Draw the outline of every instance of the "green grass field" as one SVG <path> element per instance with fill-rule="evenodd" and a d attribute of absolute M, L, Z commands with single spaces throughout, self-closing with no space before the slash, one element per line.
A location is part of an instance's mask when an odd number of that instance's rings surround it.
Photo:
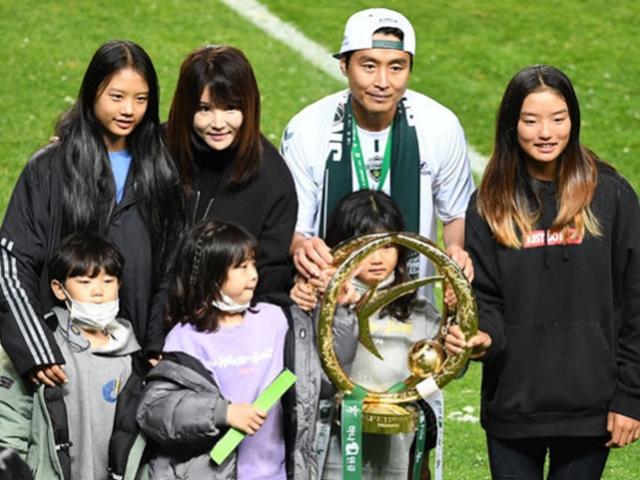
<path fill-rule="evenodd" d="M 574 81 L 581 103 L 583 118 L 582 141 L 621 171 L 636 188 L 640 188 L 640 173 L 635 165 L 640 151 L 640 108 L 638 82 L 640 75 L 640 5 L 637 0 L 618 2 L 590 0 L 520 2 L 515 0 L 435 0 L 427 2 L 388 0 L 385 5 L 402 11 L 412 20 L 417 31 L 418 47 L 411 87 L 432 96 L 458 113 L 470 143 L 485 156 L 491 153 L 495 111 L 508 80 L 521 67 L 536 63 L 550 63 L 564 70 Z M 343 85 L 300 58 L 292 49 L 267 35 L 219 2 L 165 0 L 113 1 L 0 1 L 0 33 L 4 46 L 0 61 L 0 208 L 3 213 L 15 181 L 30 154 L 49 139 L 55 119 L 74 101 L 83 72 L 94 50 L 107 39 L 124 37 L 141 43 L 154 60 L 162 85 L 162 118 L 166 117 L 181 60 L 190 50 L 204 43 L 232 44 L 244 50 L 256 70 L 263 100 L 263 130 L 276 144 L 288 119 L 308 103 L 339 88 Z M 340 43 L 344 22 L 354 10 L 383 3 L 361 0 L 348 2 L 264 0 L 264 4 L 283 19 L 295 25 L 308 36 L 333 51 Z M 446 424 L 445 478 L 450 479 L 489 479 L 483 432 L 478 423 L 451 419 Z M 446 387 L 447 413 L 453 417 L 471 419 L 478 416 L 480 368 L 475 364 L 464 378 Z M 611 480 L 638 478 L 640 469 L 639 446 L 613 451 L 604 478 Z"/>

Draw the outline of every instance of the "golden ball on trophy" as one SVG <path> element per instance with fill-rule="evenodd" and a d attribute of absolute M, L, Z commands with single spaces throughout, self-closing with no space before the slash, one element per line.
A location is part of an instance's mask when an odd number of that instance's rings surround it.
<path fill-rule="evenodd" d="M 409 352 L 408 357 L 409 368 L 413 376 L 422 378 L 426 378 L 439 372 L 443 365 L 446 358 L 446 352 L 439 342 L 432 340 L 420 340 L 414 344 Z"/>

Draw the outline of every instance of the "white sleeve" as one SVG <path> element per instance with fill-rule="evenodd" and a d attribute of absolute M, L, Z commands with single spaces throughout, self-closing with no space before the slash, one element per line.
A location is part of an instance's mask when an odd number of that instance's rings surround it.
<path fill-rule="evenodd" d="M 457 218 L 463 218 L 471 196 L 475 188 L 471 172 L 464 132 L 458 120 L 454 118 L 453 122 L 449 122 L 448 131 L 440 136 L 437 149 L 438 165 L 433 182 L 433 195 L 437 213 L 439 218 L 443 223 L 447 223 Z"/>
<path fill-rule="evenodd" d="M 308 148 L 310 142 L 305 138 L 310 132 L 305 131 L 297 125 L 294 118 L 285 129 L 281 142 L 280 152 L 292 174 L 298 199 L 298 216 L 295 231 L 307 235 L 317 235 L 316 219 L 322 195 L 322 176 L 318 180 L 314 175 L 313 155 L 317 155 L 317 152 L 311 152 Z"/>

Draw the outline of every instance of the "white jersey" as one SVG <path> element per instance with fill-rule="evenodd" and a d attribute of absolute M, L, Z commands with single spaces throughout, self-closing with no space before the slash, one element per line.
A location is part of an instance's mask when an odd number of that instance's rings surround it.
<path fill-rule="evenodd" d="M 425 95 L 407 89 L 405 93 L 405 101 L 408 123 L 415 126 L 420 154 L 420 199 L 420 225 L 418 234 L 435 241 L 437 237 L 436 218 L 446 223 L 458 218 L 463 218 L 474 187 L 463 129 L 453 112 Z M 308 106 L 292 118 L 284 132 L 281 144 L 281 153 L 291 171 L 295 183 L 299 205 L 296 231 L 307 236 L 318 236 L 325 167 L 328 158 L 342 159 L 342 135 L 334 133 L 334 116 L 338 105 L 350 93 L 347 89 L 324 98 Z M 419 275 L 424 276 L 431 272 L 422 261 Z M 388 180 L 381 190 L 390 193 Z M 354 182 L 354 192 L 359 186 Z M 393 158 L 389 168 L 393 169 Z M 354 171 L 352 179 L 357 177 Z M 332 212 L 326 212 L 328 218 Z"/>

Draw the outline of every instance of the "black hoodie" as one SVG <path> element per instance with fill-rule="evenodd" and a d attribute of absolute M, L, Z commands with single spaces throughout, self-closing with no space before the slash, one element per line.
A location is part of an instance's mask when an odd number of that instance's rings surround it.
<path fill-rule="evenodd" d="M 595 237 L 587 233 L 581 240 L 549 231 L 557 212 L 555 184 L 533 181 L 531 185 L 543 207 L 539 223 L 520 250 L 499 245 L 476 209 L 476 195 L 471 199 L 466 218 L 465 244 L 474 262 L 475 276 L 473 284 L 479 307 L 480 328 L 491 336 L 493 343 L 484 361 L 481 424 L 490 435 L 500 438 L 520 438 L 550 436 L 594 436 L 606 434 L 607 413 L 611 410 L 640 420 L 640 210 L 637 197 L 631 186 L 611 168 L 600 164 L 597 185 L 590 208 L 599 222 L 602 235 Z"/>
<path fill-rule="evenodd" d="M 273 145 L 263 137 L 263 156 L 262 165 L 257 175 L 242 187 L 234 188 L 228 186 L 227 182 L 232 170 L 236 151 L 233 147 L 222 151 L 215 151 L 196 138 L 194 146 L 194 162 L 196 166 L 194 177 L 193 194 L 188 205 L 189 221 L 194 222 L 213 218 L 222 221 L 235 223 L 250 232 L 258 240 L 257 263 L 259 281 L 256 294 L 288 292 L 292 285 L 295 271 L 289 253 L 289 248 L 294 231 L 297 214 L 298 202 L 292 177 L 284 161 Z"/>

